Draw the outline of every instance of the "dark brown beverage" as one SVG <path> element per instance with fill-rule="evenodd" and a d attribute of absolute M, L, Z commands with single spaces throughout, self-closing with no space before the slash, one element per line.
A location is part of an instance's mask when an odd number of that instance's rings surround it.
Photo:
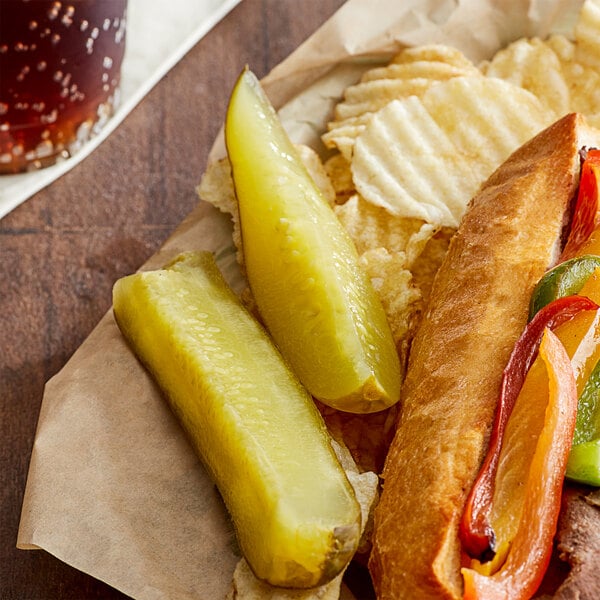
<path fill-rule="evenodd" d="M 0 0 L 0 174 L 15 173 L 52 164 L 62 157 L 68 157 L 101 128 L 112 113 L 119 99 L 120 70 L 125 47 L 126 0 L 72 0 L 63 2 L 43 0 Z"/>

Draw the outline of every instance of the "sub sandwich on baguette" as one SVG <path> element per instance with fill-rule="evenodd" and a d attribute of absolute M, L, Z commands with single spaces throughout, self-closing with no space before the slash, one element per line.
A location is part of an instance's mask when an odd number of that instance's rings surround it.
<path fill-rule="evenodd" d="M 586 529 L 600 527 L 593 485 L 599 485 L 600 433 L 595 429 L 600 374 L 594 371 L 600 357 L 600 239 L 596 169 L 600 162 L 600 132 L 586 126 L 582 116 L 570 113 L 520 148 L 492 174 L 471 202 L 435 280 L 428 307 L 413 341 L 396 432 L 384 466 L 382 496 L 376 511 L 370 569 L 379 600 L 442 598 L 529 598 L 547 592 L 563 598 L 600 598 L 600 547 L 584 548 L 599 535 Z"/>

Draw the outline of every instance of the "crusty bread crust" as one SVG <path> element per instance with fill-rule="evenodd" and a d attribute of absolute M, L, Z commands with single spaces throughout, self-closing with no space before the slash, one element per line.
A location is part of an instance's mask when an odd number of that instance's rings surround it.
<path fill-rule="evenodd" d="M 397 431 L 386 460 L 383 493 L 375 515 L 375 529 L 370 567 L 379 600 L 462 598 L 458 525 L 467 495 L 484 456 L 496 406 L 502 373 L 514 344 L 526 324 L 529 299 L 536 282 L 558 257 L 559 243 L 578 184 L 580 166 L 579 149 L 594 138 L 579 115 L 568 114 L 515 152 L 487 181 L 470 204 L 434 282 L 430 303 L 414 339 L 403 395 Z"/>

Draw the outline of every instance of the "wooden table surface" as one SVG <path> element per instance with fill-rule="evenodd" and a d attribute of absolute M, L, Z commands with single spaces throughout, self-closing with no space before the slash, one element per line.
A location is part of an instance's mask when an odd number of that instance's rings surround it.
<path fill-rule="evenodd" d="M 114 279 L 134 271 L 154 252 L 198 201 L 194 191 L 206 164 L 207 155 L 224 117 L 228 95 L 239 71 L 247 62 L 260 77 L 281 61 L 340 6 L 343 0 L 244 0 L 185 56 L 114 132 L 90 157 L 0 221 L 0 341 L 1 355 L 0 396 L 0 596 L 1 600 L 98 599 L 126 598 L 122 593 L 68 566 L 43 551 L 21 551 L 15 546 L 28 465 L 45 382 L 59 371 L 109 307 Z"/>

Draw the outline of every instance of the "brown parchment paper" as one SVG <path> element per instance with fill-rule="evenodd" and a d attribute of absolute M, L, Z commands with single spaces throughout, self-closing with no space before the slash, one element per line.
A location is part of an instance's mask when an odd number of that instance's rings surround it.
<path fill-rule="evenodd" d="M 109 311 L 61 371 L 47 383 L 38 422 L 21 517 L 17 546 L 26 549 L 42 548 L 75 567 L 138 599 L 219 600 L 226 596 L 238 556 L 233 532 L 220 498 L 154 384 L 127 347 Z M 569 31 L 582 1 L 552 0 L 349 0 L 331 19 L 263 81 L 293 140 L 319 146 L 319 136 L 344 86 L 357 80 L 363 70 L 404 46 L 435 42 L 454 45 L 476 62 L 489 57 L 495 50 L 520 36 L 546 35 L 551 31 Z M 229 220 L 211 207 L 201 203 L 142 269 L 160 267 L 179 251 L 205 248 L 216 252 L 219 265 L 235 289 L 243 285 L 236 267 Z M 216 140 L 211 157 L 223 155 L 222 139 Z"/>

